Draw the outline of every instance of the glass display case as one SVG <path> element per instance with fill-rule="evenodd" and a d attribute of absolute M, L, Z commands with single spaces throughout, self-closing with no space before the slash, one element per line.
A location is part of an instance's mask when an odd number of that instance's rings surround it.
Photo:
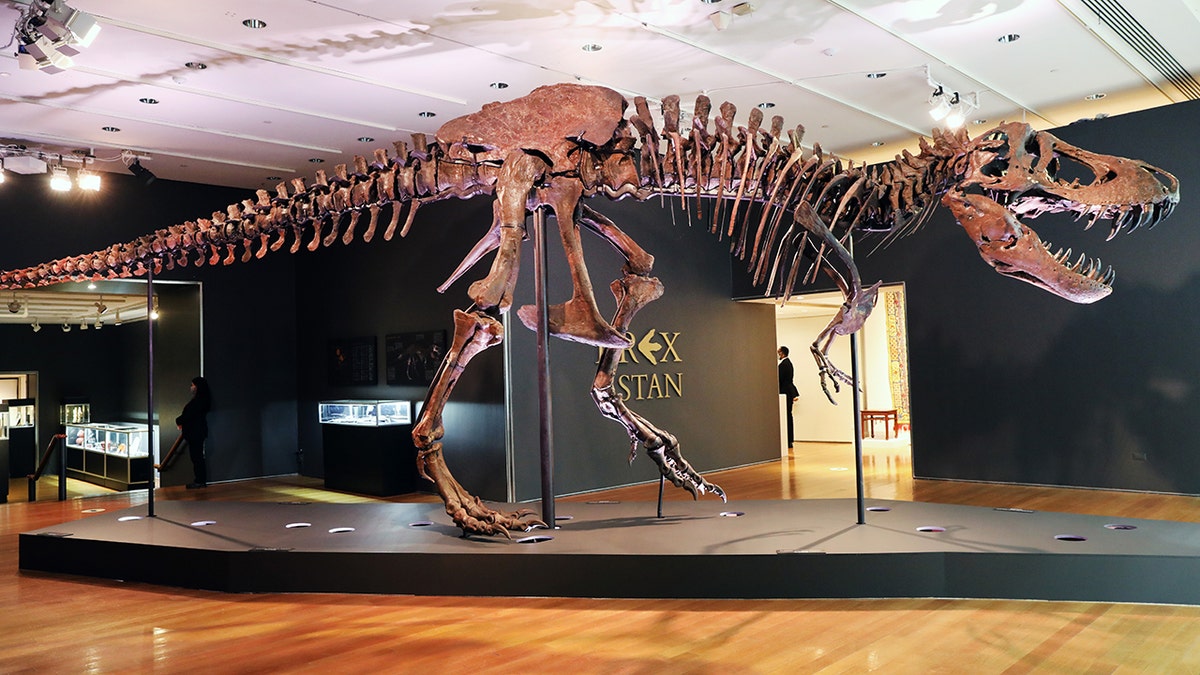
<path fill-rule="evenodd" d="M 416 453 L 411 434 L 412 410 L 410 401 L 388 400 L 332 400 L 319 403 L 319 420 L 322 426 L 323 462 L 325 484 L 328 489 L 380 496 L 391 496 L 415 491 L 419 482 L 416 467 Z"/>
<path fill-rule="evenodd" d="M 69 476 L 119 490 L 126 490 L 148 486 L 151 475 L 151 453 L 158 440 L 158 426 L 149 429 L 143 423 L 121 422 L 115 423 L 72 424 L 65 425 L 67 457 L 67 471 Z"/>
<path fill-rule="evenodd" d="M 411 424 L 411 407 L 409 401 L 389 400 L 336 400 L 319 402 L 319 422 L 322 424 L 361 427 L 374 427 L 404 425 Z"/>
<path fill-rule="evenodd" d="M 63 425 L 70 425 L 86 424 L 90 423 L 90 403 L 85 401 L 64 401 L 59 409 L 59 422 Z"/>
<path fill-rule="evenodd" d="M 148 430 L 146 426 L 129 423 L 112 424 L 66 425 L 66 446 L 89 450 L 98 451 L 111 455 L 133 457 L 145 457 L 149 456 Z"/>
<path fill-rule="evenodd" d="M 36 408 L 34 399 L 12 399 L 7 402 L 9 407 L 8 418 L 9 426 L 13 428 L 34 428 L 36 420 Z"/>

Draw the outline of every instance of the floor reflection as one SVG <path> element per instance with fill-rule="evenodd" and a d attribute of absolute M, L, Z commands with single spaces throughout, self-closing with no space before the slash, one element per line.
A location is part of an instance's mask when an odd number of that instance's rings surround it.
<path fill-rule="evenodd" d="M 801 442 L 794 445 L 787 457 L 779 463 L 780 497 L 786 499 L 853 498 L 857 495 L 854 445 L 850 443 Z M 863 439 L 863 477 L 864 495 L 869 498 L 908 500 L 912 499 L 912 473 L 911 450 L 907 438 L 888 440 Z"/>

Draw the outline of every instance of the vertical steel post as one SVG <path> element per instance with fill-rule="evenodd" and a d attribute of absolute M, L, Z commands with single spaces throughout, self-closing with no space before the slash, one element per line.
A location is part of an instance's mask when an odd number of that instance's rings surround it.
<path fill-rule="evenodd" d="M 540 448 L 542 519 L 551 529 L 556 528 L 555 515 L 554 467 L 552 410 L 549 359 L 548 311 L 546 293 L 547 270 L 546 263 L 545 212 L 540 206 L 533 211 L 535 298 L 538 319 L 536 332 L 537 350 L 540 432 L 539 436 Z"/>
<path fill-rule="evenodd" d="M 147 514 L 150 518 L 155 516 L 154 503 L 155 487 L 157 472 L 155 465 L 157 461 L 157 450 L 154 445 L 153 425 L 154 421 L 154 345 L 153 292 L 153 259 L 147 267 L 147 332 L 148 338 L 147 353 L 147 445 L 150 463 L 147 502 L 148 510 Z"/>
<path fill-rule="evenodd" d="M 856 497 L 858 524 L 865 524 L 864 482 L 861 404 L 857 342 L 857 332 L 850 334 L 850 357 L 851 361 L 853 402 L 856 480 Z"/>
<path fill-rule="evenodd" d="M 54 437 L 58 440 L 52 441 L 58 445 L 58 501 L 65 501 L 67 498 L 67 485 L 66 464 L 65 451 L 66 453 L 65 440 L 65 433 Z"/>

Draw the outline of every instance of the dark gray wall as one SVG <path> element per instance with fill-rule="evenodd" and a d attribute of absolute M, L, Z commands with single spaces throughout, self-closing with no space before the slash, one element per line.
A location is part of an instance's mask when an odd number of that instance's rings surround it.
<path fill-rule="evenodd" d="M 606 214 L 656 258 L 654 273 L 664 284 L 665 294 L 638 314 L 629 329 L 639 343 L 653 329 L 650 344 L 659 344 L 654 364 L 643 356 L 620 366 L 630 409 L 679 438 L 684 457 L 702 472 L 778 458 L 779 431 L 773 307 L 731 302 L 728 242 L 720 242 L 699 222 L 691 225 L 675 203 L 594 200 L 588 204 Z M 600 416 L 589 394 L 599 349 L 575 343 L 551 340 L 556 493 L 564 494 L 658 479 L 657 466 L 644 457 L 628 465 L 630 443 L 623 426 Z M 540 496 L 539 434 L 536 380 L 536 336 L 513 316 L 511 333 L 513 361 L 515 472 L 518 499 Z M 603 317 L 611 317 L 616 305 L 608 283 L 619 276 L 623 259 L 609 245 L 585 233 L 584 244 L 589 270 Z M 571 287 L 555 221 L 548 218 L 549 303 L 561 303 L 570 297 Z M 532 275 L 523 278 L 514 307 L 534 303 Z M 532 252 L 527 251 L 524 266 L 532 271 Z M 673 353 L 662 334 L 673 341 Z M 679 385 L 681 397 L 668 379 Z"/>
<path fill-rule="evenodd" d="M 1067 216 L 1048 215 L 1027 222 L 1043 239 L 1097 256 L 1118 269 L 1114 294 L 1094 305 L 1075 305 L 1021 282 L 1000 277 L 981 260 L 973 245 L 944 208 L 919 232 L 875 254 L 858 256 L 865 281 L 905 282 L 908 307 L 914 471 L 919 477 L 1193 493 L 1200 493 L 1200 353 L 1194 347 L 1200 332 L 1196 309 L 1200 300 L 1200 208 L 1193 192 L 1200 183 L 1200 141 L 1192 131 L 1200 121 L 1200 102 L 1190 102 L 1107 119 L 1077 123 L 1052 131 L 1062 139 L 1092 151 L 1142 159 L 1174 173 L 1181 180 L 1182 202 L 1172 217 L 1154 229 L 1104 242 L 1108 222 L 1087 233 Z M 873 248 L 871 240 L 859 241 L 860 252 Z"/>
<path fill-rule="evenodd" d="M 486 272 L 486 262 L 442 294 L 435 291 L 491 223 L 490 200 L 481 199 L 435 203 L 422 208 L 408 236 L 383 242 L 381 234 L 389 214 L 385 210 L 379 233 L 370 244 L 357 240 L 347 247 L 339 243 L 311 254 L 303 248 L 296 258 L 298 369 L 300 446 L 304 451 L 304 474 L 322 476 L 325 450 L 317 417 L 318 401 L 343 398 L 405 399 L 417 404 L 425 398 L 425 386 L 387 386 L 384 358 L 385 338 L 387 334 L 446 330 L 448 340 L 453 333 L 453 310 L 470 306 L 465 286 Z M 476 357 L 460 379 L 445 415 L 445 456 L 452 471 L 464 486 L 485 498 L 501 500 L 506 498 L 502 350 L 496 347 Z M 327 370 L 329 341 L 373 336 L 376 340 L 378 385 L 334 386 Z"/>

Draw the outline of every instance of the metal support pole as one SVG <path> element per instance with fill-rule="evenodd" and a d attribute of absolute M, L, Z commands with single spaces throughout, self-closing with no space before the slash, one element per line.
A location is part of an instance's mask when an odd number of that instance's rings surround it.
<path fill-rule="evenodd" d="M 660 475 L 657 505 L 657 517 L 661 519 L 663 516 L 663 503 L 665 483 L 665 475 Z"/>
<path fill-rule="evenodd" d="M 536 332 L 538 375 L 538 388 L 540 412 L 540 451 L 542 520 L 551 528 L 556 528 L 555 511 L 553 433 L 549 352 L 548 311 L 546 291 L 547 272 L 546 263 L 545 213 L 542 207 L 533 210 L 535 298 L 538 319 Z"/>
<path fill-rule="evenodd" d="M 854 444 L 855 448 L 857 521 L 858 525 L 865 524 L 864 481 L 861 410 L 861 402 L 857 342 L 857 332 L 850 335 L 850 350 L 854 424 Z"/>
<path fill-rule="evenodd" d="M 157 461 L 153 430 L 154 416 L 154 345 L 153 292 L 153 261 L 150 261 L 147 271 L 147 331 L 148 338 L 147 349 L 147 433 L 150 465 L 147 493 L 148 517 L 156 516 L 154 508 L 155 485 L 157 477 L 157 470 L 155 466 Z"/>
<path fill-rule="evenodd" d="M 65 435 L 57 436 L 58 452 L 58 501 L 66 501 L 67 497 L 67 487 L 66 464 L 65 454 L 66 450 L 65 445 Z"/>

